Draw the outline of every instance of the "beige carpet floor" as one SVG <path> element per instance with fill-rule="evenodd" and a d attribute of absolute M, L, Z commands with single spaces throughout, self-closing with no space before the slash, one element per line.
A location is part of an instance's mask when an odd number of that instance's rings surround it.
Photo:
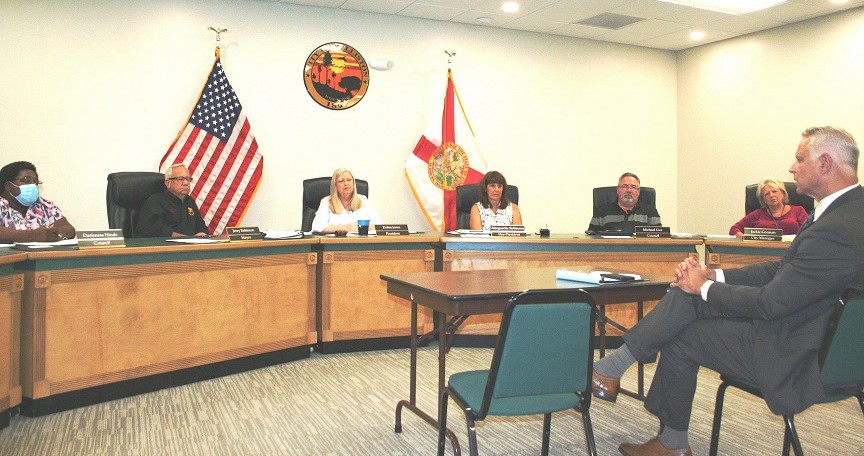
<path fill-rule="evenodd" d="M 0 430 L 0 455 L 40 456 L 57 455 L 227 455 L 377 455 L 431 455 L 436 452 L 436 430 L 411 413 L 403 414 L 403 433 L 394 434 L 394 408 L 397 401 L 408 395 L 408 349 L 346 354 L 312 354 L 312 358 L 36 418 L 14 416 L 8 428 Z M 783 424 L 760 400 L 732 389 L 728 391 L 719 453 L 725 455 L 755 455 L 780 454 Z M 795 418 L 806 454 L 813 455 L 864 455 L 864 418 L 857 403 L 851 400 L 814 407 Z M 616 455 L 620 441 L 645 441 L 656 433 L 657 422 L 638 401 L 624 396 L 615 404 L 593 400 L 591 410 L 599 455 Z M 477 427 L 481 454 L 518 456 L 539 454 L 542 417 L 490 418 Z M 695 455 L 707 455 L 718 375 L 703 369 L 691 423 L 691 445 Z M 586 454 L 581 422 L 575 411 L 553 415 L 551 455 Z M 417 402 L 430 412 L 435 408 L 436 348 L 423 348 L 419 353 L 420 382 Z M 488 367 L 491 349 L 453 348 L 448 358 L 448 373 Z M 468 454 L 463 417 L 451 404 L 448 420 Z M 635 386 L 635 369 L 629 371 L 624 385 Z"/>

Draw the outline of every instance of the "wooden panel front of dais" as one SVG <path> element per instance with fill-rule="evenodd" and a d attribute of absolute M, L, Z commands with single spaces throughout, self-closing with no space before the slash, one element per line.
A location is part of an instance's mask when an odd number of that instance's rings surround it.
<path fill-rule="evenodd" d="M 315 344 L 315 304 L 316 255 L 307 248 L 305 252 L 263 255 L 238 249 L 215 252 L 223 257 L 192 259 L 182 249 L 159 254 L 160 262 L 150 259 L 109 266 L 85 267 L 62 267 L 69 263 L 44 265 L 37 259 L 25 273 L 25 294 L 23 298 L 23 361 L 22 378 L 25 397 L 38 398 L 100 385 L 296 347 Z"/>
<path fill-rule="evenodd" d="M 411 320 L 410 303 L 388 294 L 385 282 L 379 278 L 381 274 L 416 272 L 433 272 L 435 253 L 431 246 L 431 242 L 414 244 L 406 248 L 406 244 L 388 244 L 385 238 L 379 244 L 369 243 L 351 246 L 325 245 L 321 257 L 321 342 L 328 342 L 409 336 Z M 431 311 L 421 309 L 418 319 L 419 332 L 432 331 Z"/>

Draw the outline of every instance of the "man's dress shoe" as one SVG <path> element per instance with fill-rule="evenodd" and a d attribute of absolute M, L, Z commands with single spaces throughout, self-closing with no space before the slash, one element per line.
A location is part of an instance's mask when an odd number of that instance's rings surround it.
<path fill-rule="evenodd" d="M 598 374 L 595 369 L 592 373 L 592 392 L 594 396 L 603 400 L 611 402 L 616 402 L 620 387 L 620 379 L 611 377 L 606 377 Z"/>
<path fill-rule="evenodd" d="M 656 437 L 643 444 L 623 443 L 619 446 L 619 451 L 625 456 L 693 456 L 689 446 L 681 449 L 668 449 L 660 443 L 659 439 Z"/>

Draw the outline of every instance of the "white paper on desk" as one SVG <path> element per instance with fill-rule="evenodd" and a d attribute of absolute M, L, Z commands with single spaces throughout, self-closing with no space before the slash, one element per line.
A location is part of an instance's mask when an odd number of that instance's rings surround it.
<path fill-rule="evenodd" d="M 191 244 L 212 244 L 221 242 L 219 240 L 201 237 L 191 237 L 189 238 L 166 239 L 167 242 L 171 242 Z"/>
<path fill-rule="evenodd" d="M 459 230 L 450 231 L 446 233 L 449 234 L 456 235 L 464 237 L 487 237 L 492 235 L 490 231 L 479 230 L 461 229 L 457 229 Z"/>
<path fill-rule="evenodd" d="M 710 239 L 735 239 L 736 237 L 737 236 L 733 235 L 713 234 L 707 234 L 706 237 Z"/>
<path fill-rule="evenodd" d="M 266 239 L 278 240 L 279 239 L 294 239 L 301 238 L 305 235 L 302 231 L 298 230 L 271 230 L 266 230 L 264 237 Z"/>
<path fill-rule="evenodd" d="M 580 271 L 564 269 L 556 269 L 556 278 L 566 280 L 598 284 L 602 282 L 605 283 L 613 283 L 618 281 L 608 279 L 604 280 L 603 274 L 610 274 L 610 271 Z M 620 274 L 623 275 L 634 277 L 634 280 L 641 280 L 641 276 L 634 274 Z"/>
<path fill-rule="evenodd" d="M 630 239 L 634 238 L 634 236 L 626 235 L 601 235 L 601 238 L 606 239 Z"/>
<path fill-rule="evenodd" d="M 14 246 L 14 244 L 0 244 L 0 248 L 10 248 Z"/>
<path fill-rule="evenodd" d="M 63 240 L 54 242 L 21 242 L 14 244 L 17 245 L 26 246 L 30 248 L 44 248 L 60 246 L 78 245 L 78 239 L 67 239 Z"/>

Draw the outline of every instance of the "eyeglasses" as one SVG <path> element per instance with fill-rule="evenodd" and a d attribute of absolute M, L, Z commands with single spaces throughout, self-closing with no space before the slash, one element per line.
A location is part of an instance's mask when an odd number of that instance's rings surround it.
<path fill-rule="evenodd" d="M 622 184 L 617 187 L 622 190 L 626 190 L 639 191 L 640 187 L 636 185 L 632 185 Z"/>
<path fill-rule="evenodd" d="M 181 182 L 185 181 L 186 182 L 191 183 L 195 180 L 194 179 L 190 177 L 174 177 L 166 179 L 170 181 Z"/>
<path fill-rule="evenodd" d="M 44 183 L 43 182 L 29 176 L 24 176 L 26 177 L 18 178 L 14 179 L 13 182 L 17 182 L 26 185 L 35 184 L 40 186 Z"/>

